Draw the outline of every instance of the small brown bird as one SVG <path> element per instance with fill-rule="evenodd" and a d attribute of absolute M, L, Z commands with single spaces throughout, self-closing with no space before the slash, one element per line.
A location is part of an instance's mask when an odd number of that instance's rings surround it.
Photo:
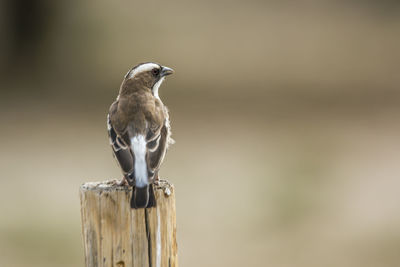
<path fill-rule="evenodd" d="M 126 75 L 121 85 L 118 97 L 115 102 L 111 105 L 107 119 L 108 132 L 110 142 L 114 155 L 117 160 L 124 176 L 120 184 L 128 184 L 134 188 L 130 204 L 132 208 L 143 208 L 156 206 L 152 184 L 158 181 L 158 173 L 168 147 L 172 143 L 168 111 L 166 107 L 161 100 L 158 93 L 159 88 L 166 76 L 175 72 L 170 68 L 154 63 L 142 63 L 131 69 Z"/>

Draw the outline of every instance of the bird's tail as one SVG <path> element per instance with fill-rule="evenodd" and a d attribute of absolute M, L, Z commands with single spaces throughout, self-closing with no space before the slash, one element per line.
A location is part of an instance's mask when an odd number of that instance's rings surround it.
<path fill-rule="evenodd" d="M 134 187 L 130 203 L 131 207 L 135 209 L 144 208 L 154 207 L 156 205 L 153 186 L 151 185 L 145 185 L 145 187 Z"/>

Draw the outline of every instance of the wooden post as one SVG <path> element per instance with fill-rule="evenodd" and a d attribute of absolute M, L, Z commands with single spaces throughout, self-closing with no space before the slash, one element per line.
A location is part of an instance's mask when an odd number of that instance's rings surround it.
<path fill-rule="evenodd" d="M 85 254 L 86 267 L 177 267 L 176 218 L 174 188 L 166 180 L 161 180 L 159 185 L 154 187 L 157 206 L 153 208 L 141 209 L 131 209 L 129 204 L 132 191 L 131 187 L 119 186 L 113 181 L 86 183 L 80 187 L 82 226 Z"/>

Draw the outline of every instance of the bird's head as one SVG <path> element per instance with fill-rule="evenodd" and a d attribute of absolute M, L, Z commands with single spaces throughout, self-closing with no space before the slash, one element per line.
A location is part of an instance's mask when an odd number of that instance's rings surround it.
<path fill-rule="evenodd" d="M 126 75 L 123 83 L 129 87 L 133 87 L 138 89 L 141 88 L 150 88 L 154 96 L 158 98 L 158 90 L 167 75 L 174 73 L 173 69 L 165 66 L 162 66 L 156 63 L 148 62 L 150 63 L 143 63 L 139 64 L 131 69 Z"/>

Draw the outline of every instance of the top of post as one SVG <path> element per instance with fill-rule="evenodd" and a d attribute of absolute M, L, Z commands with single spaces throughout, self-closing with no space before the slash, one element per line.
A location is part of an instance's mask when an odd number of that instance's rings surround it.
<path fill-rule="evenodd" d="M 115 180 L 110 180 L 106 181 L 88 182 L 87 182 L 81 185 L 80 188 L 81 191 L 124 191 L 128 192 L 132 190 L 132 186 L 118 185 L 119 181 Z M 154 189 L 156 190 L 160 190 L 164 191 L 165 194 L 169 196 L 175 187 L 166 180 L 159 180 L 157 184 L 154 184 Z"/>

